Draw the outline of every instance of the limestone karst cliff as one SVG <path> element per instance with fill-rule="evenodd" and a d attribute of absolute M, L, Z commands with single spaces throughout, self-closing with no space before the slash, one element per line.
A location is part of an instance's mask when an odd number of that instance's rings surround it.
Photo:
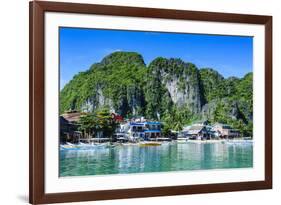
<path fill-rule="evenodd" d="M 232 78 L 225 78 L 215 70 L 210 68 L 198 69 L 194 64 L 173 58 L 169 59 L 159 57 L 155 59 L 148 65 L 145 64 L 143 58 L 140 54 L 133 52 L 115 52 L 105 57 L 100 63 L 93 64 L 87 71 L 79 73 L 73 77 L 73 79 L 66 84 L 60 93 L 60 113 L 69 110 L 78 110 L 86 112 L 92 112 L 101 107 L 108 107 L 111 111 L 119 114 L 125 117 L 140 116 L 144 116 L 150 119 L 160 120 L 168 122 L 179 117 L 183 124 L 187 124 L 193 120 L 208 120 L 212 122 L 218 121 L 231 124 L 235 127 L 249 126 L 246 128 L 251 130 L 253 115 L 252 73 L 248 73 L 242 78 L 230 77 Z"/>

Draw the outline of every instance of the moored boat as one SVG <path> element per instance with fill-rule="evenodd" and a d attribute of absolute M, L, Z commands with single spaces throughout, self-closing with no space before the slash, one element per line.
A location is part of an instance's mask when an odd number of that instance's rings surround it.
<path fill-rule="evenodd" d="M 159 146 L 163 143 L 160 142 L 152 141 L 147 141 L 143 142 L 140 142 L 139 145 L 142 146 Z"/>

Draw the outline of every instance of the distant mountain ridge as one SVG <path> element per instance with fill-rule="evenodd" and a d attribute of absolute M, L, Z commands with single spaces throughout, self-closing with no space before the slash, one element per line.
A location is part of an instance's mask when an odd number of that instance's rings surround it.
<path fill-rule="evenodd" d="M 125 117 L 140 116 L 144 116 L 150 119 L 160 120 L 167 124 L 171 124 L 171 129 L 178 128 L 195 120 L 208 120 L 211 122 L 218 122 L 227 123 L 240 130 L 249 136 L 252 132 L 253 107 L 252 80 L 252 73 L 248 73 L 242 78 L 230 77 L 232 78 L 225 78 L 215 70 L 210 68 L 198 69 L 194 64 L 185 62 L 177 58 L 170 58 L 170 59 L 159 57 L 153 60 L 149 65 L 145 65 L 143 58 L 140 54 L 133 52 L 115 52 L 105 57 L 100 63 L 95 63 L 87 71 L 78 73 L 60 92 L 60 113 L 72 109 L 89 112 L 93 112 L 102 107 L 108 107 L 111 111 L 119 114 Z"/>

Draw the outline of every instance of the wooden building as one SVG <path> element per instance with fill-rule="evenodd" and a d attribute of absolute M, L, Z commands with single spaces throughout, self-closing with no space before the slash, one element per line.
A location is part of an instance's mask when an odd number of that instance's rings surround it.
<path fill-rule="evenodd" d="M 59 117 L 60 125 L 59 123 L 60 129 L 60 142 L 63 143 L 68 142 L 72 142 L 74 143 L 79 142 L 81 137 L 82 137 L 82 133 L 78 131 L 79 124 L 78 124 L 81 114 L 80 112 L 74 111 L 70 111 L 72 112 L 67 112 L 59 116 L 61 117 Z"/>
<path fill-rule="evenodd" d="M 221 138 L 230 139 L 237 138 L 241 136 L 239 130 L 235 129 L 234 129 L 230 126 L 226 124 L 218 123 L 217 123 L 213 125 L 214 129 L 214 130 L 218 132 Z"/>
<path fill-rule="evenodd" d="M 208 137 L 208 133 L 206 127 L 203 125 L 193 125 L 195 126 L 191 126 L 188 131 L 187 135 L 189 139 L 193 139 L 200 140 L 207 139 Z"/>

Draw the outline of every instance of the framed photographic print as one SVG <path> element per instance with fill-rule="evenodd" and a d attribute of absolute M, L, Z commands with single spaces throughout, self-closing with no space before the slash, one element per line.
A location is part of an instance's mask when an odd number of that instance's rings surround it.
<path fill-rule="evenodd" d="M 30 203 L 35 204 L 175 195 L 262 189 L 270 189 L 272 185 L 272 16 L 267 16 L 161 9 L 34 1 L 30 3 Z"/>

